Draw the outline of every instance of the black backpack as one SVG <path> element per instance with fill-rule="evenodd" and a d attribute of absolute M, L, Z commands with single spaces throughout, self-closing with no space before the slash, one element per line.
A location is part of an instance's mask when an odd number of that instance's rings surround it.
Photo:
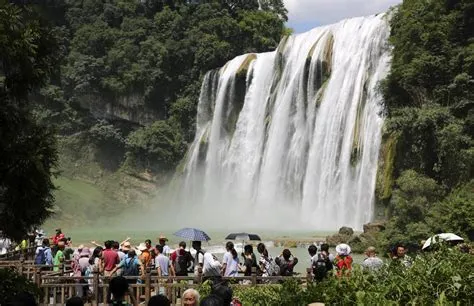
<path fill-rule="evenodd" d="M 182 255 L 179 255 L 179 251 L 177 251 L 177 257 L 175 263 L 175 272 L 177 276 L 187 276 L 188 274 L 188 267 L 189 257 L 189 253 L 185 251 L 186 252 Z"/>
<path fill-rule="evenodd" d="M 313 260 L 312 264 L 312 268 L 315 280 L 320 281 L 327 277 L 328 271 L 332 270 L 332 264 L 329 259 L 328 257 L 321 255 L 323 254 L 318 254 L 316 260 Z"/>
<path fill-rule="evenodd" d="M 122 272 L 122 276 L 138 276 L 139 274 L 138 264 L 136 262 L 135 258 L 127 258 L 125 260 Z"/>

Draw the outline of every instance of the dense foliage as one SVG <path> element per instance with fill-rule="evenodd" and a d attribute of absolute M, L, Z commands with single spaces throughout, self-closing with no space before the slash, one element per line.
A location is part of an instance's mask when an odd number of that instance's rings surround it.
<path fill-rule="evenodd" d="M 436 252 L 420 255 L 415 259 L 412 267 L 406 268 L 398 262 L 393 262 L 383 268 L 379 271 L 371 272 L 355 269 L 350 277 L 342 279 L 332 277 L 325 281 L 312 284 L 306 289 L 294 280 L 290 280 L 282 285 L 268 285 L 260 287 L 234 287 L 234 296 L 238 297 L 244 305 L 307 305 L 315 302 L 319 302 L 329 305 L 471 305 L 474 301 L 474 293 L 472 289 L 474 274 L 471 267 L 474 263 L 474 256 L 452 249 L 445 248 Z M 210 293 L 209 285 L 205 284 L 199 289 L 204 296 Z"/>
<path fill-rule="evenodd" d="M 47 127 L 38 123 L 36 119 L 31 113 L 28 101 L 28 94 L 33 90 L 44 84 L 54 68 L 57 55 L 57 44 L 54 34 L 42 18 L 32 10 L 25 7 L 21 8 L 1 3 L 0 8 L 0 157 L 0 229 L 11 238 L 20 239 L 31 225 L 39 225 L 48 217 L 54 200 L 52 194 L 54 187 L 52 182 L 53 168 L 56 164 L 57 156 L 54 133 Z"/>
<path fill-rule="evenodd" d="M 281 0 L 247 1 L 220 0 L 184 1 L 175 0 L 163 1 L 149 0 L 145 1 L 115 0 L 106 2 L 90 0 L 83 1 L 64 0 L 55 2 L 55 7 L 46 7 L 45 11 L 55 23 L 62 36 L 65 55 L 60 76 L 40 92 L 37 99 L 43 103 L 39 111 L 43 119 L 57 124 L 62 135 L 68 135 L 82 131 L 89 131 L 93 125 L 100 125 L 102 130 L 91 131 L 107 133 L 105 125 L 118 133 L 110 142 L 96 146 L 100 155 L 107 155 L 112 145 L 116 153 L 109 168 L 116 168 L 126 160 L 127 170 L 132 166 L 161 173 L 174 169 L 185 153 L 184 147 L 194 136 L 195 117 L 202 77 L 208 71 L 222 66 L 233 57 L 248 52 L 262 52 L 275 49 L 285 31 L 284 24 L 287 12 Z M 152 126 L 144 128 L 155 121 L 159 121 Z M 103 123 L 96 120 L 108 120 Z M 97 145 L 97 137 L 93 143 Z"/>
<path fill-rule="evenodd" d="M 6 268 L 2 268 L 0 271 L 0 279 L 2 280 L 0 283 L 0 305 L 25 305 L 27 304 L 24 299 L 24 293 L 29 294 L 36 299 L 40 298 L 43 293 L 34 283 L 29 280 L 24 276 L 19 274 L 13 269 Z M 17 297 L 18 295 L 23 295 L 19 300 Z"/>
<path fill-rule="evenodd" d="M 391 71 L 384 85 L 384 93 L 388 117 L 386 127 L 384 187 L 380 197 L 388 206 L 389 221 L 385 235 L 386 242 L 404 241 L 408 243 L 419 244 L 421 240 L 436 232 L 453 231 L 470 240 L 474 240 L 474 191 L 473 187 L 474 143 L 474 2 L 466 0 L 405 0 L 395 12 L 391 20 L 392 31 L 393 59 Z"/>

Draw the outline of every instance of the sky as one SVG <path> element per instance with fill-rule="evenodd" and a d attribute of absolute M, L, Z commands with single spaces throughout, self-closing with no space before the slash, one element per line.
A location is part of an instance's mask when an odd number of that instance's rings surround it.
<path fill-rule="evenodd" d="M 287 25 L 295 30 L 295 33 L 301 33 L 321 25 L 331 24 L 346 18 L 370 15 L 386 11 L 390 7 L 402 2 L 402 0 L 284 0 L 285 5 L 289 12 L 288 15 L 289 19 Z"/>

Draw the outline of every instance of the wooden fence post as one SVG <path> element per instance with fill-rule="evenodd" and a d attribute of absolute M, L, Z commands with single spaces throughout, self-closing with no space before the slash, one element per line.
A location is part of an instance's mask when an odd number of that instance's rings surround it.
<path fill-rule="evenodd" d="M 148 302 L 151 296 L 151 275 L 150 271 L 147 270 L 146 272 L 145 279 L 145 303 L 149 303 Z"/>
<path fill-rule="evenodd" d="M 99 271 L 96 269 L 95 268 L 92 272 L 93 276 L 93 288 L 95 305 L 98 305 L 99 303 Z"/>
<path fill-rule="evenodd" d="M 197 283 L 200 284 L 202 283 L 202 269 L 203 271 L 202 267 L 198 267 Z"/>
<path fill-rule="evenodd" d="M 307 273 L 306 278 L 307 276 L 307 281 L 308 283 L 312 282 L 313 279 L 312 270 L 311 268 L 308 268 L 306 269 Z"/>
<path fill-rule="evenodd" d="M 251 270 L 251 275 L 252 277 L 251 282 L 252 280 L 252 285 L 254 285 L 254 287 L 257 283 L 257 272 L 256 274 L 257 270 L 256 267 L 252 267 Z"/>

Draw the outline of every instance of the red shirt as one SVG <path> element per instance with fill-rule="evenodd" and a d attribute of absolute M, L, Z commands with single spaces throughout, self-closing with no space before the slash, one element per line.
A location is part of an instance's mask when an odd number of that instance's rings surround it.
<path fill-rule="evenodd" d="M 104 267 L 105 271 L 110 271 L 114 269 L 116 264 L 120 263 L 119 262 L 119 258 L 118 253 L 110 249 L 105 249 L 103 252 Z"/>
<path fill-rule="evenodd" d="M 59 244 L 57 243 L 64 238 L 65 238 L 65 236 L 62 232 L 61 234 L 57 235 L 54 236 L 52 240 L 53 240 L 53 244 L 55 245 Z"/>

